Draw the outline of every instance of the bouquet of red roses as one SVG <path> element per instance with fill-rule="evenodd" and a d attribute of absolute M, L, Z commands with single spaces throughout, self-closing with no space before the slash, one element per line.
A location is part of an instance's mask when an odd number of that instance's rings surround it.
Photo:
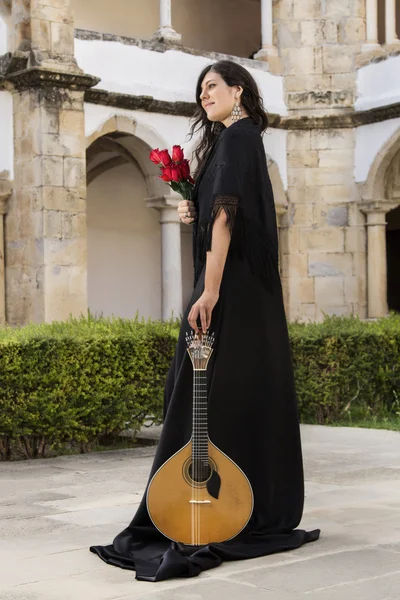
<path fill-rule="evenodd" d="M 164 150 L 154 149 L 150 152 L 149 159 L 155 164 L 160 166 L 162 174 L 160 176 L 173 190 L 181 194 L 184 199 L 190 200 L 194 185 L 194 181 L 190 174 L 189 160 L 185 159 L 183 149 L 178 145 L 174 145 L 172 151 L 172 158 L 167 149 Z"/>

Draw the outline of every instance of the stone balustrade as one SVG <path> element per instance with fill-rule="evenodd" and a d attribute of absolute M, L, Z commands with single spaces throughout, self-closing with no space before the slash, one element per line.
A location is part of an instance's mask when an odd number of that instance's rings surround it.
<path fill-rule="evenodd" d="M 366 0 L 366 42 L 363 50 L 370 50 L 379 49 L 380 45 L 378 37 L 378 26 L 379 4 L 379 0 Z M 396 29 L 397 15 L 396 13 L 398 9 L 396 4 L 396 0 L 385 0 L 385 4 L 384 35 L 384 39 L 382 41 L 387 45 L 397 44 L 399 41 Z"/>

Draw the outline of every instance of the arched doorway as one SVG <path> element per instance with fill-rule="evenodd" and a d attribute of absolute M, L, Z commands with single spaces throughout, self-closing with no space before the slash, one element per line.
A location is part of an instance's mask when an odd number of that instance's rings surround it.
<path fill-rule="evenodd" d="M 368 177 L 363 187 L 360 208 L 366 215 L 367 237 L 367 262 L 368 316 L 373 318 L 386 316 L 389 310 L 399 310 L 399 287 L 396 277 L 400 264 L 400 217 L 399 213 L 400 201 L 400 130 L 399 128 L 379 151 L 376 156 L 369 171 Z"/>
<path fill-rule="evenodd" d="M 116 115 L 104 122 L 88 137 L 87 158 L 88 274 L 88 297 L 90 310 L 96 314 L 132 317 L 138 312 L 139 317 L 165 319 L 181 315 L 193 290 L 192 229 L 180 223 L 176 209 L 181 197 L 171 192 L 170 188 L 159 178 L 159 168 L 149 160 L 150 148 L 168 148 L 168 143 L 153 129 L 126 116 Z"/>
<path fill-rule="evenodd" d="M 387 255 L 387 287 L 388 309 L 400 312 L 400 225 L 400 207 L 398 207 L 394 210 L 390 211 L 387 215 L 386 237 Z"/>
<path fill-rule="evenodd" d="M 112 132 L 95 140 L 87 150 L 87 184 L 88 266 L 88 304 L 91 312 L 105 316 L 134 317 L 137 311 L 140 317 L 161 318 L 161 244 L 159 218 L 157 212 L 146 207 L 145 200 L 149 195 L 146 175 L 135 156 L 138 151 L 148 153 L 144 143 L 131 135 L 119 132 Z"/>
<path fill-rule="evenodd" d="M 386 229 L 387 272 L 387 297 L 389 310 L 394 310 L 400 312 L 400 279 L 399 275 L 400 271 L 400 206 L 387 213 L 386 218 L 387 222 Z M 398 150 L 392 160 L 385 176 L 385 186 L 386 196 L 394 200 L 400 205 L 400 149 Z"/>

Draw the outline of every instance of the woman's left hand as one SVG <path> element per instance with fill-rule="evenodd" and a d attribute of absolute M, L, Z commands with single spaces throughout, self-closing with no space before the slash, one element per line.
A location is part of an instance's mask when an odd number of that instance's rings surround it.
<path fill-rule="evenodd" d="M 205 290 L 197 301 L 193 305 L 188 316 L 188 321 L 192 329 L 198 333 L 199 329 L 197 325 L 197 319 L 199 315 L 200 317 L 203 335 L 210 328 L 212 311 L 216 304 L 219 298 L 219 293 L 207 291 Z"/>

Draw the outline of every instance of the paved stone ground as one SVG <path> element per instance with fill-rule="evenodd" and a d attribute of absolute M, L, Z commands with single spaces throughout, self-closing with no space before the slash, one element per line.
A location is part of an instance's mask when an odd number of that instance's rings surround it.
<path fill-rule="evenodd" d="M 400 597 L 400 432 L 303 426 L 302 432 L 306 479 L 306 509 L 301 526 L 310 529 L 318 527 L 322 529 L 321 539 L 298 550 L 253 560 L 227 563 L 194 579 L 172 580 L 156 584 L 136 581 L 132 572 L 109 566 L 88 551 L 89 545 L 107 543 L 129 522 L 144 490 L 154 451 L 153 447 L 0 465 L 0 600 L 219 600 L 224 597 L 233 600 L 396 600 Z"/>

